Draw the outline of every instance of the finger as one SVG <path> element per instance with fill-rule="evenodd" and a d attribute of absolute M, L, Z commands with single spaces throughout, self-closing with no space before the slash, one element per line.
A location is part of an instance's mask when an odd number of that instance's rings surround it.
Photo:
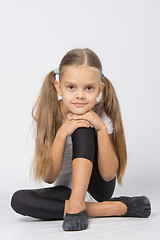
<path fill-rule="evenodd" d="M 83 122 L 87 124 L 89 124 L 91 123 L 84 119 L 75 119 L 77 120 L 73 119 L 73 121 L 78 122 L 82 122 L 83 124 Z"/>
<path fill-rule="evenodd" d="M 66 116 L 70 119 L 84 119 L 86 118 L 82 115 L 68 115 Z"/>
<path fill-rule="evenodd" d="M 89 121 L 85 120 L 82 120 L 86 122 L 87 125 L 88 123 L 88 125 L 93 127 L 93 126 Z"/>
<path fill-rule="evenodd" d="M 88 124 L 84 122 L 80 122 L 78 125 L 80 126 L 78 127 L 85 127 L 89 128 L 90 127 L 89 124 Z"/>
<path fill-rule="evenodd" d="M 81 123 L 84 123 L 88 126 L 93 127 L 93 126 L 89 121 L 85 120 L 75 120 Z"/>

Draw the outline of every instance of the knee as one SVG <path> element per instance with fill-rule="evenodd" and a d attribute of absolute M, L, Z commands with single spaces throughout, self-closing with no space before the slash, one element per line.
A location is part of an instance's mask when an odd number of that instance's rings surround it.
<path fill-rule="evenodd" d="M 28 190 L 19 190 L 17 191 L 12 195 L 11 200 L 11 206 L 14 211 L 21 214 L 26 215 L 27 206 L 26 203 L 27 202 L 26 199 L 26 191 Z"/>
<path fill-rule="evenodd" d="M 93 164 L 95 153 L 95 129 L 82 127 L 81 128 L 77 128 L 71 136 L 73 145 L 72 153 L 73 153 L 72 157 L 72 161 L 76 158 L 86 158 L 90 160 Z"/>

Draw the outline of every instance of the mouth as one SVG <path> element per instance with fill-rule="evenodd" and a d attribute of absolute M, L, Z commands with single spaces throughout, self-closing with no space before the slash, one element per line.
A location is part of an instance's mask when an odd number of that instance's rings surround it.
<path fill-rule="evenodd" d="M 77 106 L 82 106 L 86 105 L 86 103 L 72 103 Z"/>

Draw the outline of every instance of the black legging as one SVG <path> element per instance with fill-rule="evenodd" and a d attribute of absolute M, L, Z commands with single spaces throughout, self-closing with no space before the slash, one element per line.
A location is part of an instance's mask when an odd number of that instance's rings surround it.
<path fill-rule="evenodd" d="M 31 189 L 19 190 L 14 193 L 11 199 L 11 206 L 14 211 L 25 216 L 28 216 L 45 220 L 62 220 L 64 212 L 65 200 L 69 200 L 71 193 L 71 189 L 68 187 L 60 185 L 54 187 L 35 189 Z M 108 201 L 112 197 L 115 187 L 116 181 L 116 177 L 110 181 L 105 181 L 101 176 L 99 172 L 97 161 L 98 148 L 97 133 L 94 128 L 88 128 L 82 127 L 75 130 L 71 136 L 73 145 L 72 161 L 76 158 L 81 157 L 85 158 L 89 160 L 93 163 L 93 167 L 87 191 L 91 194 L 91 196 L 99 202 Z"/>

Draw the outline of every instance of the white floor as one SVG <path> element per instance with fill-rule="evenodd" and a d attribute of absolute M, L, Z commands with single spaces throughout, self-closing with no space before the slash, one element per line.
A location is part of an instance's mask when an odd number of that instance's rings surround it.
<path fill-rule="evenodd" d="M 0 240 L 40 240 L 71 239 L 77 240 L 80 239 L 86 240 L 93 239 L 104 239 L 106 240 L 111 239 L 126 240 L 124 239 L 151 240 L 160 240 L 160 210 L 159 201 L 152 199 L 152 213 L 149 218 L 133 218 L 113 217 L 109 217 L 89 218 L 89 226 L 86 230 L 80 231 L 75 231 L 69 232 L 63 231 L 62 226 L 63 221 L 44 221 L 29 217 L 20 215 L 14 212 L 10 206 L 10 196 L 6 194 L 6 196 L 2 198 L 7 200 L 3 201 L 1 197 L 1 203 L 0 232 Z"/>

